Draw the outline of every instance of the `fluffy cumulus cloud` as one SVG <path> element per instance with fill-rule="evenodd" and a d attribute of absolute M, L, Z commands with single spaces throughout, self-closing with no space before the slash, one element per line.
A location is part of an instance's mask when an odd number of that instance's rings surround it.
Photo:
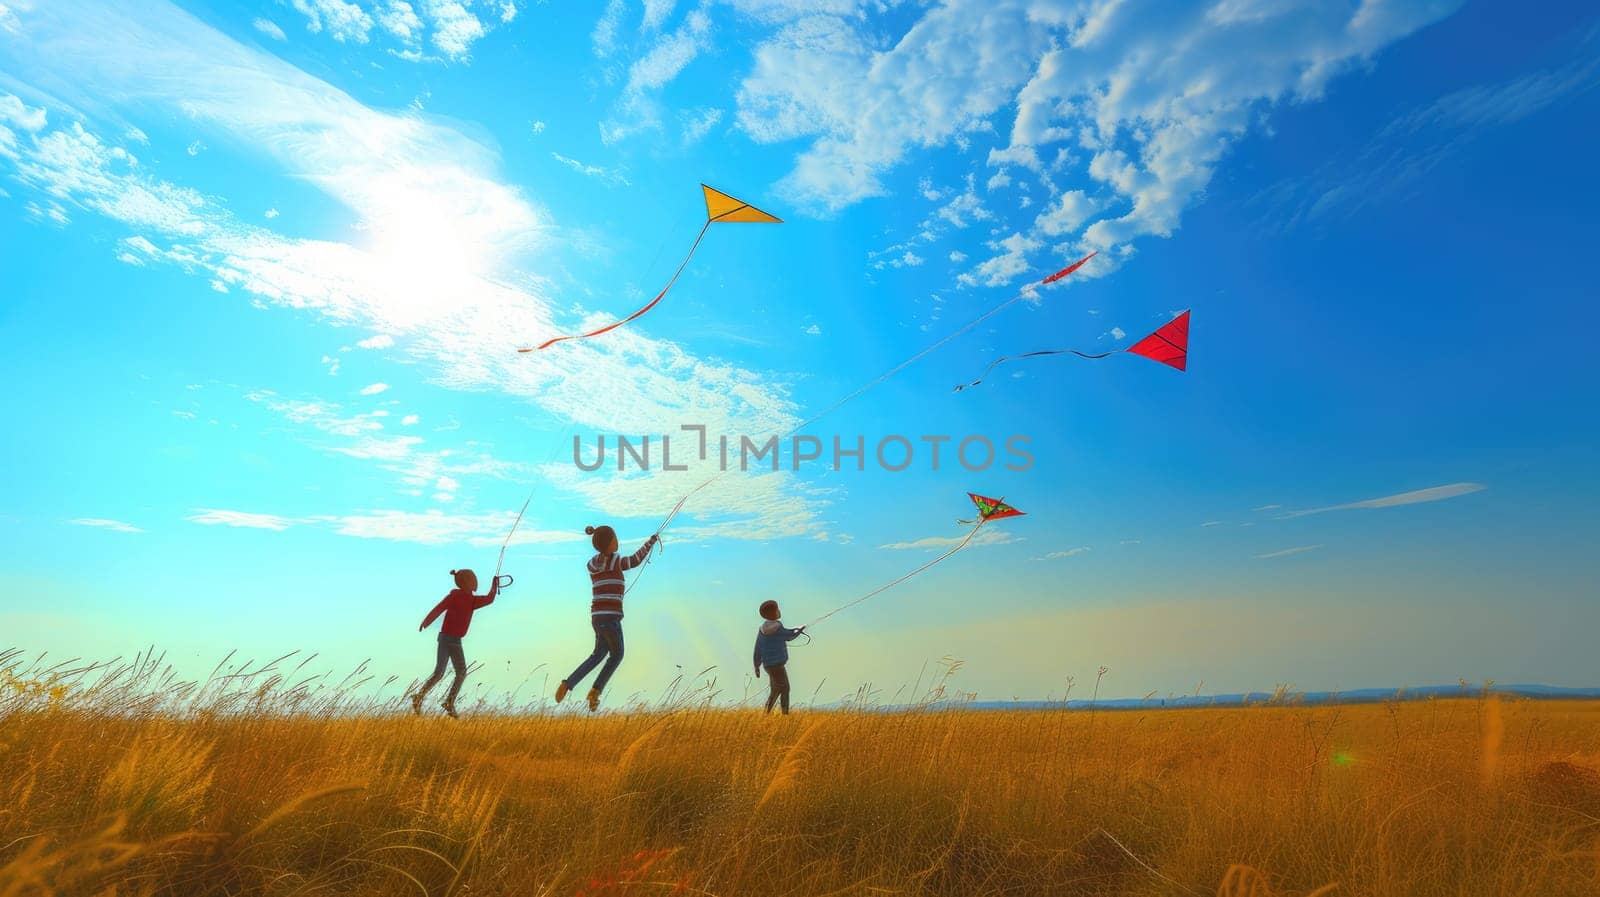
<path fill-rule="evenodd" d="M 707 10 L 697 9 L 688 13 L 677 26 L 652 38 L 652 44 L 630 65 L 622 94 L 610 115 L 600 126 L 602 139 L 608 143 L 614 143 L 639 133 L 661 129 L 663 117 L 659 93 L 679 76 L 690 63 L 712 47 L 712 22 Z M 685 125 L 686 139 L 699 126 L 701 137 L 716 122 L 705 123 L 703 117 L 698 125 L 691 123 Z"/>
<path fill-rule="evenodd" d="M 513 21 L 518 9 L 515 0 L 342 0 L 290 0 L 290 6 L 304 17 L 306 29 L 313 34 L 327 36 L 338 42 L 366 44 L 378 38 L 389 44 L 387 49 L 396 56 L 413 61 L 432 59 L 462 60 L 468 57 L 474 44 L 496 27 Z M 282 30 L 269 21 L 257 19 L 256 28 L 276 40 L 285 40 Z"/>
<path fill-rule="evenodd" d="M 1229 149 L 1272 104 L 1316 100 L 1333 78 L 1368 61 L 1383 48 L 1452 12 L 1461 0 L 1215 0 L 1175 5 L 1150 0 L 950 0 L 923 10 L 909 27 L 891 31 L 886 20 L 858 7 L 785 16 L 777 11 L 799 6 L 776 2 L 737 5 L 777 26 L 759 46 L 737 93 L 736 124 L 757 142 L 803 142 L 781 188 L 793 200 L 825 214 L 890 191 L 889 178 L 917 154 L 935 148 L 974 149 L 987 145 L 988 187 L 1045 190 L 1048 202 L 1002 252 L 967 272 L 968 284 L 997 284 L 1016 276 L 1028 254 L 1046 246 L 1105 250 L 1085 274 L 1104 273 L 1128 255 L 1127 245 L 1141 237 L 1171 235 Z M 971 223 L 970 210 L 945 208 L 953 226 Z"/>

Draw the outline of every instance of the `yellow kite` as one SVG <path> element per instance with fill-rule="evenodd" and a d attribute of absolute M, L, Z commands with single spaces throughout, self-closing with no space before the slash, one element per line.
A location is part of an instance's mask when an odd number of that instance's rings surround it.
<path fill-rule="evenodd" d="M 666 285 L 649 303 L 625 318 L 595 330 L 586 333 L 554 337 L 534 348 L 522 348 L 517 351 L 524 353 L 546 349 L 555 344 L 570 339 L 584 339 L 600 335 L 619 327 L 645 314 L 664 298 L 687 265 L 712 223 L 781 223 L 781 219 L 702 183 L 707 213 L 707 219 L 688 252 Z"/>

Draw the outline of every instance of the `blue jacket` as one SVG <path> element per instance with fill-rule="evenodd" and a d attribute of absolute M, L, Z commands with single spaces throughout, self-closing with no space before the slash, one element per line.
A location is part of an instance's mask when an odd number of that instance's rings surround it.
<path fill-rule="evenodd" d="M 784 627 L 780 621 L 770 620 L 764 622 L 758 631 L 755 643 L 754 656 L 754 664 L 768 666 L 787 663 L 788 658 L 787 643 L 795 638 L 800 634 L 799 630 Z"/>

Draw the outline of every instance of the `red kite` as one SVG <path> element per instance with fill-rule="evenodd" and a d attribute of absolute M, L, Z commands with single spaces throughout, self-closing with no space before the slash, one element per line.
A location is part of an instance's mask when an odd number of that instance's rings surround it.
<path fill-rule="evenodd" d="M 978 510 L 980 520 L 987 521 L 1025 515 L 1025 513 L 1005 503 L 1003 499 L 995 499 L 969 492 L 968 495 Z M 973 520 L 959 520 L 958 523 L 967 524 L 978 522 Z"/>
<path fill-rule="evenodd" d="M 1100 359 L 1122 352 L 1138 355 L 1170 366 L 1180 371 L 1186 370 L 1190 314 L 1190 310 L 1186 310 L 1169 322 L 1128 348 L 1095 354 L 1086 353 L 1073 349 L 1044 350 L 1002 357 L 990 363 L 981 376 L 973 381 L 953 387 L 956 392 L 979 385 L 996 366 L 1008 361 L 1034 357 L 1063 354 L 1071 354 L 1088 359 Z"/>
<path fill-rule="evenodd" d="M 632 321 L 648 312 L 663 299 L 685 268 L 712 223 L 782 223 L 779 218 L 708 186 L 702 184 L 707 213 L 707 218 L 685 257 L 665 286 L 650 302 L 625 318 L 595 330 L 579 334 L 554 337 L 535 347 L 517 349 L 521 354 L 546 349 L 559 342 L 574 339 L 585 339 L 603 334 Z"/>

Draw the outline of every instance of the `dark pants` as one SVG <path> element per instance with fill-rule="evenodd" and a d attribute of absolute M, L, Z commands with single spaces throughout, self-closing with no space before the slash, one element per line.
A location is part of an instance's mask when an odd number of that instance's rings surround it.
<path fill-rule="evenodd" d="M 432 674 L 422 686 L 418 693 L 418 699 L 423 698 L 443 677 L 448 662 L 453 668 L 454 677 L 444 703 L 453 705 L 462 686 L 466 673 L 466 665 L 463 646 L 461 638 L 442 634 L 438 638 L 436 666 Z"/>
<path fill-rule="evenodd" d="M 605 661 L 593 686 L 596 692 L 603 691 L 622 660 L 624 653 L 624 645 L 621 618 L 613 614 L 591 617 L 595 638 L 594 651 L 565 680 L 569 688 L 575 688 L 601 661 Z"/>
<path fill-rule="evenodd" d="M 775 702 L 781 702 L 781 709 L 784 714 L 788 714 L 790 706 L 790 683 L 784 664 L 764 665 L 769 684 L 770 690 L 766 705 L 766 712 L 770 713 Z"/>

